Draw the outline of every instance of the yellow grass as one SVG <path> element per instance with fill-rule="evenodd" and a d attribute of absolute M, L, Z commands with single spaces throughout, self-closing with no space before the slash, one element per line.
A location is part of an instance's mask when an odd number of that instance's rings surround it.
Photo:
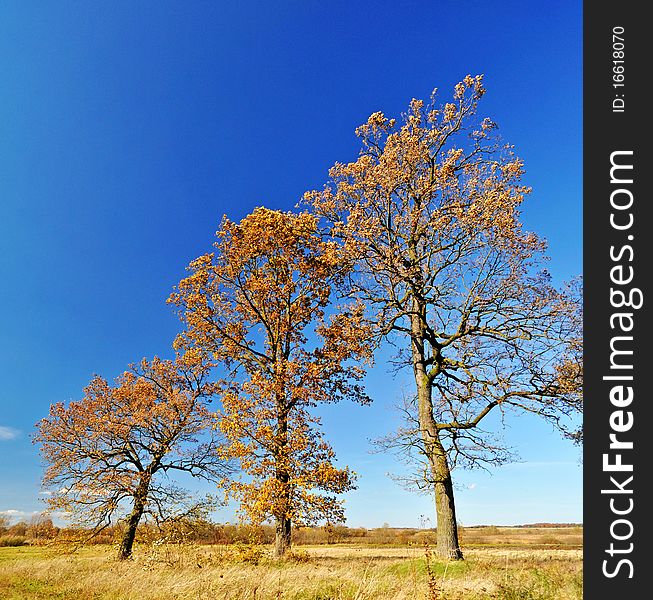
<path fill-rule="evenodd" d="M 87 548 L 70 556 L 53 549 L 32 547 L 0 548 L 0 598 L 11 600 L 27 599 L 160 600 L 176 599 L 237 600 L 483 600 L 570 600 L 582 598 L 581 583 L 582 555 L 580 549 L 484 548 L 467 548 L 465 561 L 449 563 L 427 560 L 424 547 L 313 546 L 297 548 L 295 558 L 281 562 L 259 555 L 261 548 L 186 546 L 137 546 L 134 561 L 119 562 L 114 560 L 110 546 Z"/>

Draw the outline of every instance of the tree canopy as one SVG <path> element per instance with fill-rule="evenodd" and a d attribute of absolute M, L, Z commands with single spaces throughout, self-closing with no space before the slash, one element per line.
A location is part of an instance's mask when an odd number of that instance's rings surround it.
<path fill-rule="evenodd" d="M 242 513 L 256 523 L 272 518 L 277 524 L 277 554 L 282 555 L 290 544 L 290 522 L 311 523 L 316 520 L 341 521 L 345 516 L 336 495 L 352 488 L 354 477 L 350 469 L 335 467 L 333 450 L 320 433 L 320 419 L 310 412 L 315 405 L 346 399 L 364 403 L 369 401 L 360 382 L 365 372 L 361 362 L 368 358 L 370 350 L 360 304 L 329 308 L 334 290 L 346 275 L 347 265 L 336 243 L 324 242 L 318 234 L 316 218 L 307 213 L 295 214 L 258 208 L 237 224 L 225 218 L 217 235 L 214 252 L 199 257 L 190 264 L 191 274 L 181 282 L 169 301 L 178 306 L 186 328 L 175 343 L 178 348 L 189 348 L 206 353 L 224 367 L 224 376 L 218 384 L 222 403 L 218 415 L 219 426 L 229 443 L 222 451 L 223 456 L 237 459 L 248 477 L 225 483 L 231 495 L 240 501 Z"/>
<path fill-rule="evenodd" d="M 118 377 L 114 386 L 96 375 L 85 389 L 83 399 L 68 404 L 56 403 L 51 406 L 50 414 L 37 424 L 38 432 L 36 436 L 46 468 L 42 485 L 49 494 L 46 499 L 50 509 L 64 511 L 77 523 L 96 533 L 127 514 L 127 526 L 119 553 L 121 558 L 130 557 L 137 525 L 144 514 L 165 520 L 178 509 L 189 510 L 196 505 L 168 475 L 181 472 L 210 481 L 218 481 L 230 471 L 228 463 L 218 455 L 219 438 L 213 428 L 213 418 L 207 403 L 216 387 L 207 381 L 209 366 L 190 351 L 174 361 L 155 358 L 151 361 L 143 360 Z"/>
<path fill-rule="evenodd" d="M 581 411 L 580 301 L 577 287 L 557 290 L 544 266 L 545 241 L 522 227 L 519 209 L 530 189 L 521 182 L 524 169 L 513 148 L 499 139 L 495 122 L 477 116 L 478 104 L 485 92 L 481 76 L 468 76 L 455 86 L 452 101 L 437 106 L 435 91 L 429 105 L 414 99 L 400 122 L 376 111 L 356 132 L 362 143 L 358 159 L 346 164 L 336 163 L 324 188 L 305 194 L 305 202 L 325 221 L 331 239 L 340 241 L 355 267 L 351 280 L 353 292 L 371 311 L 378 335 L 399 345 L 399 362 L 412 368 L 415 379 L 416 413 L 420 451 L 429 461 L 428 482 L 435 488 L 438 519 L 438 554 L 460 559 L 450 472 L 451 461 L 463 458 L 471 465 L 486 460 L 502 460 L 500 449 L 484 442 L 478 427 L 492 410 L 516 409 L 537 413 L 568 432 L 565 417 Z"/>

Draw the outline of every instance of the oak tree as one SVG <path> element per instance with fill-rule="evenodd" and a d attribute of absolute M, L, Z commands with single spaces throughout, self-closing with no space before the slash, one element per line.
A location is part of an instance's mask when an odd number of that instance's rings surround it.
<path fill-rule="evenodd" d="M 489 414 L 521 409 L 544 417 L 571 435 L 567 418 L 581 410 L 580 294 L 556 289 L 543 266 L 545 241 L 522 228 L 519 209 L 529 189 L 521 182 L 524 166 L 511 147 L 500 140 L 495 122 L 477 115 L 478 104 L 485 92 L 481 76 L 468 76 L 455 86 L 452 101 L 438 106 L 434 92 L 429 104 L 414 99 L 399 122 L 376 111 L 356 132 L 361 142 L 360 156 L 353 163 L 336 163 L 324 188 L 304 195 L 315 214 L 326 220 L 331 238 L 340 241 L 357 267 L 351 283 L 353 292 L 374 312 L 377 334 L 400 346 L 399 362 L 411 367 L 415 383 L 415 425 L 420 452 L 428 464 L 427 481 L 434 491 L 437 517 L 437 554 L 446 558 L 462 559 L 458 538 L 451 471 L 452 461 L 468 458 L 470 462 L 501 460 L 503 454 L 479 430 Z"/>
<path fill-rule="evenodd" d="M 43 481 L 50 510 L 64 511 L 77 524 L 96 534 L 120 518 L 125 518 L 125 527 L 119 550 L 119 559 L 125 559 L 131 556 L 138 524 L 145 514 L 164 520 L 191 498 L 169 477 L 174 473 L 184 473 L 211 481 L 225 477 L 229 471 L 229 464 L 218 456 L 219 437 L 212 428 L 213 417 L 208 405 L 215 386 L 207 381 L 209 366 L 190 352 L 171 361 L 155 358 L 151 361 L 143 360 L 118 377 L 114 386 L 96 375 L 84 390 L 84 397 L 67 405 L 56 403 L 51 406 L 49 415 L 37 424 L 38 431 L 34 441 L 40 444 L 41 455 L 47 467 Z"/>
<path fill-rule="evenodd" d="M 330 307 L 335 289 L 347 269 L 336 244 L 320 240 L 315 217 L 258 208 L 237 224 L 224 217 L 214 245 L 215 251 L 197 258 L 189 265 L 190 275 L 181 281 L 169 301 L 178 307 L 186 329 L 176 342 L 178 348 L 199 349 L 224 366 L 224 377 L 218 382 L 222 404 L 217 421 L 228 442 L 221 455 L 239 460 L 246 477 L 227 483 L 228 494 L 240 502 L 242 515 L 256 523 L 273 520 L 276 527 L 275 554 L 281 557 L 291 545 L 291 524 L 309 524 L 320 520 L 335 521 L 343 520 L 343 505 L 335 496 L 353 488 L 354 474 L 347 468 L 338 468 L 334 463 L 334 451 L 320 432 L 320 419 L 310 411 L 317 405 L 347 399 L 362 403 L 369 402 L 361 384 L 364 361 L 369 353 L 361 305 Z"/>

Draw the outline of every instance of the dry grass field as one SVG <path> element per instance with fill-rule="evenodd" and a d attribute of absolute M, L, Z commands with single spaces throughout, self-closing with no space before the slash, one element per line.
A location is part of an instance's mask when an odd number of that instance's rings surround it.
<path fill-rule="evenodd" d="M 433 558 L 427 544 L 395 545 L 343 544 L 295 547 L 293 556 L 282 562 L 270 560 L 267 546 L 172 545 L 160 544 L 138 546 L 133 561 L 115 561 L 111 546 L 95 546 L 70 554 L 54 547 L 30 546 L 0 548 L 0 598 L 10 600 L 34 599 L 55 600 L 165 600 L 169 599 L 236 600 L 482 600 L 570 600 L 582 598 L 582 530 L 578 528 L 488 528 L 465 529 L 463 538 L 464 562 L 440 562 Z"/>

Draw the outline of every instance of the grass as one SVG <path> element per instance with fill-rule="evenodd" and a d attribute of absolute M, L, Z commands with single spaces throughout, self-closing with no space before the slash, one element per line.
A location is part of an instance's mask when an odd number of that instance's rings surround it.
<path fill-rule="evenodd" d="M 507 527 L 500 527 L 491 526 L 485 527 L 464 528 L 462 535 L 462 545 L 469 548 L 488 547 L 500 547 L 540 549 L 557 548 L 581 548 L 583 540 L 582 527 L 547 527 L 543 528 Z"/>
<path fill-rule="evenodd" d="M 423 547 L 371 547 L 359 545 L 311 546 L 299 548 L 289 560 L 275 561 L 266 555 L 250 560 L 242 548 L 223 546 L 137 546 L 134 560 L 119 562 L 113 558 L 113 548 L 97 545 L 71 554 L 44 547 L 0 547 L 0 598 L 11 600 L 35 599 L 50 600 L 404 600 L 574 600 L 582 598 L 582 555 L 579 549 L 554 547 L 541 550 L 538 535 L 532 535 L 532 548 L 522 542 L 521 547 L 465 547 L 465 562 L 443 562 L 427 557 Z"/>

